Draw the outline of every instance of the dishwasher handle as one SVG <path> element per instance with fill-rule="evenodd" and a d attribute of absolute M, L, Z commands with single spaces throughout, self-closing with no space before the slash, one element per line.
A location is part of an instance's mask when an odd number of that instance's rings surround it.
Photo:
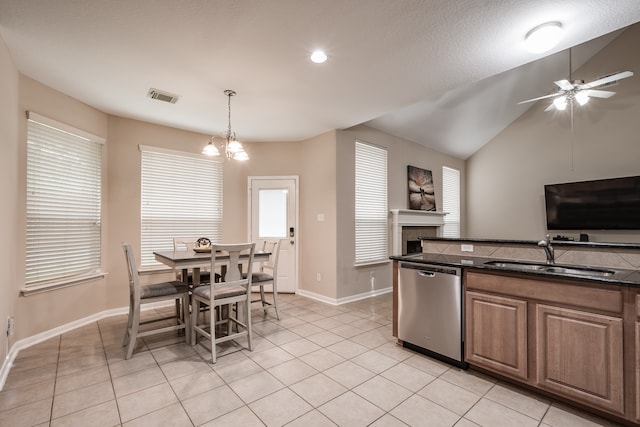
<path fill-rule="evenodd" d="M 418 272 L 419 276 L 424 277 L 432 278 L 435 277 L 436 273 L 432 271 L 429 271 L 421 270 Z"/>
<path fill-rule="evenodd" d="M 400 265 L 400 269 L 418 270 L 420 276 L 427 277 L 434 277 L 438 273 L 449 275 L 453 275 L 460 276 L 462 271 L 458 268 L 443 266 L 438 266 L 430 264 L 414 263 L 402 262 Z"/>

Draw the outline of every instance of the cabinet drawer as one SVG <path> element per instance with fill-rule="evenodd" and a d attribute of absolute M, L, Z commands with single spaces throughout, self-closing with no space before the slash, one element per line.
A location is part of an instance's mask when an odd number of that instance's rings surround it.
<path fill-rule="evenodd" d="M 543 277 L 535 279 L 518 276 L 467 271 L 465 278 L 466 289 L 473 290 L 479 290 L 519 297 L 524 299 L 555 303 L 560 301 L 564 304 L 586 309 L 605 311 L 612 313 L 622 313 L 623 307 L 623 295 L 620 289 L 612 286 L 607 289 L 586 283 L 580 282 L 551 280 Z"/>

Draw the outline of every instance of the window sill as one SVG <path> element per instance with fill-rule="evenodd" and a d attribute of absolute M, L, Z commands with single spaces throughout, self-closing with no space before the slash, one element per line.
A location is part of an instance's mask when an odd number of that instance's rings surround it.
<path fill-rule="evenodd" d="M 23 287 L 20 291 L 20 295 L 25 297 L 56 290 L 83 284 L 104 278 L 108 274 L 104 272 L 96 272 L 96 273 L 78 278 L 55 282 L 51 282 L 43 284 L 27 286 Z"/>

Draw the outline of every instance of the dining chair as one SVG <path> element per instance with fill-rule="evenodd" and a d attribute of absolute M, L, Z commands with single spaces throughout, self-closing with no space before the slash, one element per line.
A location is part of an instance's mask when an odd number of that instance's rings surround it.
<path fill-rule="evenodd" d="M 255 243 L 242 243 L 240 244 L 212 244 L 211 259 L 211 271 L 228 264 L 228 268 L 220 270 L 224 272 L 220 282 L 210 282 L 208 286 L 201 286 L 194 288 L 192 293 L 191 324 L 191 344 L 196 345 L 199 334 L 209 339 L 212 358 L 212 363 L 216 363 L 216 345 L 231 340 L 247 336 L 247 348 L 252 351 L 251 301 L 251 283 Z M 200 309 L 204 305 L 210 308 L 209 322 L 198 323 Z M 247 276 L 243 277 L 238 266 L 247 263 Z M 225 316 L 216 316 L 214 309 L 224 309 Z M 219 257 L 228 255 L 228 260 L 223 260 Z M 240 258 L 242 254 L 247 254 L 247 258 Z M 221 326 L 226 325 L 226 330 Z"/>
<path fill-rule="evenodd" d="M 251 303 L 260 302 L 266 314 L 268 308 L 274 308 L 276 317 L 280 321 L 278 310 L 277 301 L 278 293 L 277 286 L 278 268 L 281 240 L 265 240 L 258 246 L 262 250 L 270 253 L 269 259 L 259 265 L 258 271 L 252 273 L 252 289 L 259 288 L 261 298 L 252 300 Z M 265 297 L 265 286 L 272 285 L 272 302 L 267 301 Z M 242 275 L 246 278 L 246 273 Z"/>
<path fill-rule="evenodd" d="M 186 342 L 190 342 L 189 329 L 190 319 L 188 315 L 181 315 L 162 317 L 157 317 L 144 321 L 140 321 L 141 307 L 144 304 L 175 300 L 181 307 L 188 307 L 189 294 L 187 285 L 179 281 L 171 281 L 144 285 L 140 285 L 140 277 L 136 262 L 131 245 L 123 242 L 123 247 L 126 259 L 130 293 L 128 319 L 123 344 L 126 348 L 125 359 L 131 359 L 137 339 L 150 335 L 163 333 L 175 330 L 184 330 Z M 141 331 L 139 326 L 156 322 L 164 322 L 164 326 L 160 326 L 156 328 Z M 169 319 L 175 320 L 176 324 L 166 326 Z"/>

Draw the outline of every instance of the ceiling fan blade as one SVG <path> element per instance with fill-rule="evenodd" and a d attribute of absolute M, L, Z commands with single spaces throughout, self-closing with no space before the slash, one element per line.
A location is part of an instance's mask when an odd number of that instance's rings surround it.
<path fill-rule="evenodd" d="M 572 90 L 573 88 L 573 86 L 568 80 L 564 79 L 563 80 L 555 81 L 554 83 L 561 89 L 566 91 L 567 90 Z"/>
<path fill-rule="evenodd" d="M 600 90 L 587 89 L 586 91 L 589 97 L 608 98 L 609 98 L 614 95 L 615 95 L 616 92 Z"/>
<path fill-rule="evenodd" d="M 523 104 L 525 103 L 537 101 L 543 99 L 554 97 L 559 95 L 559 93 L 554 93 L 552 94 L 551 94 L 543 96 L 530 99 L 519 102 L 516 104 Z"/>
<path fill-rule="evenodd" d="M 584 84 L 578 86 L 579 89 L 589 89 L 593 88 L 612 82 L 616 81 L 621 79 L 630 77 L 634 75 L 634 73 L 630 71 L 625 71 L 623 72 L 617 73 L 610 76 L 604 77 L 600 79 Z"/>
<path fill-rule="evenodd" d="M 553 103 L 552 103 L 543 111 L 547 112 L 555 109 L 555 107 Z"/>

